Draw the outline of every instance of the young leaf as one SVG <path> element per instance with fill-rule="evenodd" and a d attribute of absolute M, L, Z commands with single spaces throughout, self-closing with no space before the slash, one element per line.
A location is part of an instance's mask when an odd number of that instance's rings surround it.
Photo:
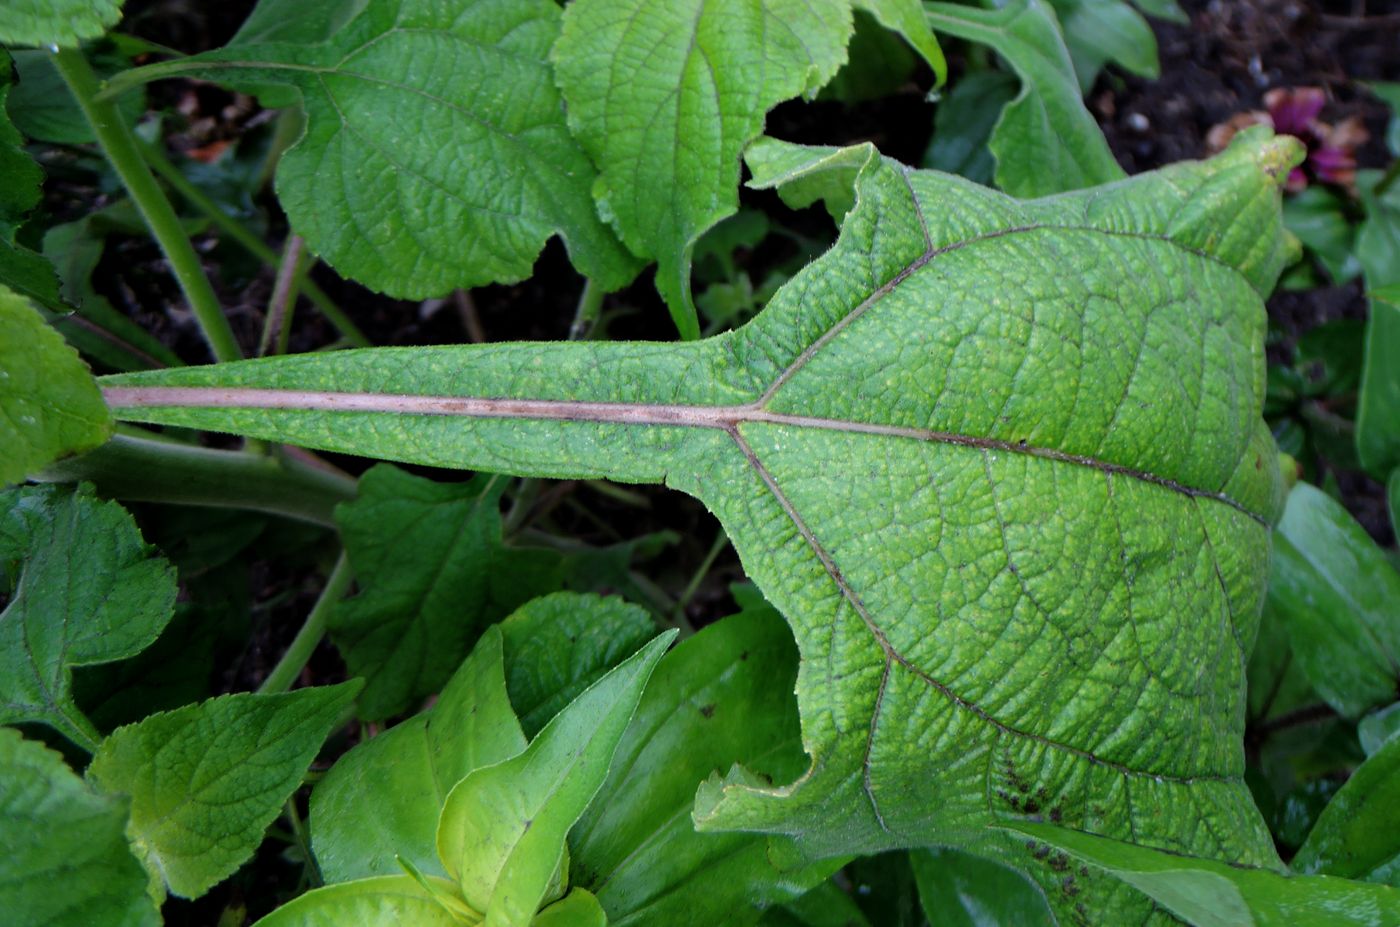
<path fill-rule="evenodd" d="M 329 883 L 397 873 L 403 860 L 429 875 L 446 875 L 436 852 L 437 826 L 448 792 L 470 772 L 520 754 L 528 744 L 508 700 L 502 661 L 502 635 L 496 627 L 482 635 L 474 650 L 448 682 L 432 708 L 355 747 L 335 764 L 313 793 L 310 808 L 311 842 L 324 879 Z"/>
<path fill-rule="evenodd" d="M 1043 892 L 1023 874 L 991 860 L 960 851 L 944 848 L 910 852 L 921 905 L 930 922 L 945 927 L 1038 927 L 1055 922 Z"/>
<path fill-rule="evenodd" d="M 661 661 L 622 740 L 603 791 L 571 833 L 571 865 L 574 881 L 595 892 L 614 923 L 663 926 L 679 923 L 741 925 L 754 923 L 764 907 L 788 901 L 828 873 L 792 873 L 776 865 L 765 835 L 697 833 L 690 817 L 697 786 L 716 771 L 725 772 L 738 761 L 776 781 L 787 781 L 802 771 L 803 762 L 793 687 L 798 656 L 780 616 L 766 603 L 713 624 L 680 644 Z"/>
<path fill-rule="evenodd" d="M 343 274 L 389 294 L 410 299 L 439 295 L 452 289 L 525 279 L 546 240 L 557 232 L 564 238 L 575 266 L 605 289 L 618 289 L 634 277 L 639 265 L 598 217 L 590 193 L 595 171 L 569 134 L 546 55 L 559 30 L 560 9 L 550 0 L 485 0 L 445 5 L 429 0 L 370 0 L 360 14 L 323 42 L 287 41 L 307 34 L 304 22 L 275 28 L 279 42 L 244 44 L 130 72 L 111 83 L 114 90 L 166 76 L 187 75 L 248 88 L 280 83 L 300 90 L 307 119 L 305 135 L 280 158 L 276 190 L 292 224 L 312 249 Z"/>
<path fill-rule="evenodd" d="M 562 592 L 535 599 L 522 606 L 499 626 L 504 638 L 507 690 L 527 737 L 533 737 L 576 696 L 653 637 L 657 629 L 646 611 L 619 598 Z"/>
<path fill-rule="evenodd" d="M 130 516 L 117 503 L 100 501 L 87 494 L 53 487 L 26 487 L 0 492 L 0 561 L 24 561 L 15 594 L 0 617 L 0 723 L 35 721 L 47 723 L 90 750 L 96 746 L 97 733 L 74 705 L 71 695 L 71 668 L 131 658 L 155 640 L 170 619 L 177 590 L 174 571 L 164 559 L 153 555 Z"/>
<path fill-rule="evenodd" d="M 1112 874 L 1147 895 L 1180 918 L 1198 927 L 1267 927 L 1305 924 L 1332 927 L 1387 927 L 1400 921 L 1400 889 L 1321 876 L 1291 876 L 1270 870 L 1189 857 L 1041 823 L 1018 822 L 1004 825 L 1008 830 L 1031 838 L 1032 842 L 1053 847 Z"/>
<path fill-rule="evenodd" d="M 362 685 L 357 679 L 343 684 L 272 695 L 249 693 L 228 695 L 151 716 L 139 723 L 118 729 L 102 743 L 86 773 L 89 780 L 104 793 L 131 796 L 129 835 L 151 874 L 162 879 L 173 894 L 195 899 L 235 870 L 257 850 L 265 830 L 300 783 L 311 761 Z"/>
<path fill-rule="evenodd" d="M 696 343 L 516 344 L 349 352 L 107 378 L 105 396 L 124 418 L 240 432 L 268 439 L 434 464 L 537 475 L 664 483 L 701 498 L 717 515 L 749 574 L 792 625 L 803 657 L 797 692 L 811 770 L 788 787 L 710 789 L 705 826 L 793 833 L 814 856 L 953 841 L 1004 815 L 1052 807 L 1069 823 L 1250 863 L 1272 861 L 1274 849 L 1242 781 L 1243 659 L 1254 637 L 1281 488 L 1276 449 L 1260 414 L 1264 391 L 1263 302 L 1286 258 L 1276 184 L 1301 153 L 1295 142 L 1246 131 L 1226 153 L 1090 191 L 1023 203 L 949 176 L 904 169 L 862 146 L 842 151 L 781 146 L 776 184 L 829 172 L 856 185 L 837 245 L 794 277 L 744 329 Z M 1101 905 L 1105 921 L 1132 921 L 1139 899 L 1098 896 L 1094 881 L 1053 906 Z M 1061 875 L 1008 839 L 1004 858 L 1055 888 Z"/>
<path fill-rule="evenodd" d="M 993 47 L 1016 72 L 1022 83 L 1021 92 L 1004 110 L 991 135 L 990 148 L 997 161 L 996 183 L 1007 192 L 1019 197 L 1040 196 L 1111 182 L 1124 176 L 1092 116 L 1083 106 L 1074 68 L 1054 17 L 1043 0 L 1013 0 L 999 9 L 989 10 L 948 3 L 925 4 L 934 30 Z"/>
<path fill-rule="evenodd" d="M 0 486 L 12 484 L 61 457 L 89 450 L 105 442 L 112 431 L 112 421 L 89 370 L 70 346 L 44 322 L 27 300 L 0 285 Z"/>
<path fill-rule="evenodd" d="M 40 744 L 25 740 L 14 729 L 0 728 L 0 909 L 8 923 L 49 927 L 154 927 L 161 922 L 147 891 L 147 878 L 130 851 L 124 832 L 127 816 L 123 801 L 94 793 L 55 753 Z"/>
<path fill-rule="evenodd" d="M 0 176 L 6 179 L 0 187 L 0 294 L 8 287 L 46 307 L 57 308 L 61 306 L 58 296 L 58 282 L 52 268 L 42 256 L 16 242 L 16 232 L 26 216 L 41 200 L 42 172 L 22 148 L 22 138 L 10 123 L 6 112 L 13 76 L 9 54 L 0 47 Z M 0 29 L 9 10 L 9 5 L 0 9 Z M 5 41 L 0 33 L 0 44 Z"/>
<path fill-rule="evenodd" d="M 1342 506 L 1317 488 L 1301 482 L 1293 488 L 1275 538 L 1275 557 L 1269 589 L 1269 603 L 1282 617 L 1292 644 L 1292 653 L 1316 691 L 1342 715 L 1354 719 L 1370 708 L 1393 701 L 1400 678 L 1400 626 L 1394 619 L 1400 599 L 1400 576 L 1382 551 Z"/>
<path fill-rule="evenodd" d="M 1385 883 L 1400 887 L 1400 739 L 1392 738 L 1360 765 L 1322 811 L 1307 839 L 1291 862 L 1292 869 L 1304 874 L 1320 874 Z"/>
<path fill-rule="evenodd" d="M 123 0 L 7 0 L 0 8 L 0 44 L 11 45 L 72 48 L 78 46 L 80 40 L 99 38 L 120 19 Z"/>
<path fill-rule="evenodd" d="M 652 670 L 674 636 L 675 631 L 660 635 L 574 700 L 516 757 L 469 774 L 449 793 L 438 828 L 437 844 L 441 860 L 471 908 L 484 912 L 487 927 L 526 927 L 537 911 L 564 855 L 566 835 L 602 786 L 621 736 L 633 714 Z"/>
<path fill-rule="evenodd" d="M 400 874 L 359 880 L 320 887 L 305 893 L 256 922 L 255 927 L 401 927 L 463 927 L 462 922 L 435 898 L 434 894 L 409 875 Z M 434 888 L 450 893 L 456 893 L 456 886 L 443 880 L 428 876 L 429 884 Z"/>
<path fill-rule="evenodd" d="M 535 595 L 557 588 L 556 557 L 545 552 L 514 550 L 502 545 L 499 501 L 507 480 L 486 473 L 462 484 L 439 484 L 388 466 L 376 466 L 361 477 L 357 500 L 337 506 L 336 516 L 361 592 L 338 605 L 330 621 L 332 636 L 353 674 L 367 679 L 358 707 L 362 718 L 380 719 L 411 709 L 416 701 L 439 689 L 465 657 L 478 631 Z"/>
<path fill-rule="evenodd" d="M 585 890 L 575 888 L 565 897 L 543 909 L 531 922 L 531 927 L 608 927 L 608 917 L 594 895 Z"/>

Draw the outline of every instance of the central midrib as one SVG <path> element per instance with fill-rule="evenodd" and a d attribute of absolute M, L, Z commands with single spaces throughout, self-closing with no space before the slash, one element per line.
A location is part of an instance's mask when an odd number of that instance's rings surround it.
<path fill-rule="evenodd" d="M 740 425 L 761 424 L 891 437 L 1025 455 L 1075 465 L 1156 485 L 1189 497 L 1217 500 L 1264 524 L 1266 520 L 1222 492 L 1201 489 L 1138 468 L 1042 446 L 915 427 L 774 412 L 757 403 L 718 406 L 521 399 L 272 389 L 262 388 L 104 386 L 103 397 L 113 409 L 158 407 L 270 409 L 319 412 L 407 414 L 487 419 L 493 418 L 712 429 L 733 433 Z"/>

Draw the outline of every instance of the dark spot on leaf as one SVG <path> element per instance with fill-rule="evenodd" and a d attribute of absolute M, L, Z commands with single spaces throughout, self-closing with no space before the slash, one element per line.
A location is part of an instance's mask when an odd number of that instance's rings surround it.
<path fill-rule="evenodd" d="M 1060 853 L 1051 854 L 1047 864 L 1054 870 L 1058 872 L 1068 872 L 1070 868 L 1069 858 L 1066 854 Z"/>
<path fill-rule="evenodd" d="M 749 654 L 747 649 L 740 654 L 740 661 L 747 661 Z"/>
<path fill-rule="evenodd" d="M 1051 807 L 1049 811 L 1049 818 L 1054 823 L 1060 823 L 1063 818 L 1063 814 L 1060 808 L 1056 806 L 1057 807 Z"/>
<path fill-rule="evenodd" d="M 712 717 L 716 707 L 712 704 L 708 704 L 700 707 L 699 710 L 703 717 L 707 719 Z"/>

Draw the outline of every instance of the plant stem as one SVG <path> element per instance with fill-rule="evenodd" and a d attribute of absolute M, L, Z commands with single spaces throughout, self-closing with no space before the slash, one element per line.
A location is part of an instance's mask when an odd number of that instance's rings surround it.
<path fill-rule="evenodd" d="M 586 278 L 578 303 L 575 316 L 568 335 L 569 341 L 585 340 L 598 319 L 605 294 L 592 278 Z"/>
<path fill-rule="evenodd" d="M 276 253 L 256 235 L 188 180 L 157 146 L 142 144 L 142 153 L 155 172 L 183 198 L 202 213 L 231 239 L 269 267 L 279 267 L 279 259 Z M 301 287 L 307 297 L 348 342 L 357 347 L 368 347 L 372 344 L 364 334 L 318 285 L 304 275 Z"/>
<path fill-rule="evenodd" d="M 292 313 L 303 268 L 304 240 L 294 232 L 287 239 L 268 306 L 258 352 L 258 356 L 265 356 L 270 352 L 280 354 L 286 352 L 290 329 Z"/>
<path fill-rule="evenodd" d="M 56 463 L 34 478 L 43 482 L 92 481 L 101 495 L 111 498 L 261 511 L 332 528 L 336 527 L 332 512 L 338 503 L 355 498 L 356 482 L 350 477 L 287 452 L 272 455 L 239 451 L 214 450 L 127 434 L 120 434 L 91 453 Z"/>
<path fill-rule="evenodd" d="M 728 544 L 728 538 L 721 529 L 717 535 L 709 551 L 676 601 L 673 612 L 673 618 L 678 626 L 689 624 L 686 610 L 715 561 Z"/>
<path fill-rule="evenodd" d="M 196 320 L 215 358 L 220 361 L 239 360 L 242 356 L 237 341 L 192 245 L 184 233 L 177 216 L 147 166 L 132 132 L 122 119 L 114 103 L 97 99 L 98 79 L 82 52 L 76 49 L 61 49 L 55 52 L 56 66 L 91 126 L 102 150 L 122 181 L 166 258 L 194 314 Z"/>
<path fill-rule="evenodd" d="M 288 691 L 309 661 L 314 651 L 325 635 L 328 617 L 335 604 L 342 598 L 350 586 L 353 576 L 346 553 L 342 551 L 321 593 L 303 625 L 280 660 L 259 687 L 259 693 L 278 693 Z"/>

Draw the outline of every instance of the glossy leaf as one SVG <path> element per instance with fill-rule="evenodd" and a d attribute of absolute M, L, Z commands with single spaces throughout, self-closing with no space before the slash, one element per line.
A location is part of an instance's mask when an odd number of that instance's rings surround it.
<path fill-rule="evenodd" d="M 1373 280 L 1378 274 L 1364 260 L 1365 276 L 1368 287 L 1376 287 L 1370 294 L 1362 381 L 1357 410 L 1356 445 L 1362 464 L 1379 478 L 1400 468 L 1400 282 L 1379 287 Z M 1400 261 L 1400 205 L 1395 212 L 1395 248 L 1385 260 Z"/>
<path fill-rule="evenodd" d="M 595 891 L 614 925 L 722 924 L 733 927 L 754 923 L 764 907 L 788 901 L 824 876 L 825 872 L 794 873 L 781 867 L 766 835 L 697 833 L 690 814 L 698 784 L 738 763 L 774 781 L 789 781 L 804 768 L 793 688 L 798 656 L 780 616 L 764 603 L 707 627 L 663 657 L 617 750 L 613 768 L 599 796 L 571 834 L 572 881 Z"/>
<path fill-rule="evenodd" d="M 242 44 L 128 73 L 112 83 L 118 91 L 141 81 L 182 74 L 256 89 L 268 84 L 286 84 L 299 90 L 308 121 L 305 135 L 281 157 L 277 173 L 278 196 L 292 224 L 318 254 L 345 275 L 396 297 L 417 298 L 492 282 L 510 282 L 526 278 L 547 238 L 560 233 L 580 271 L 608 290 L 621 287 L 633 278 L 639 265 L 596 214 L 590 191 L 595 178 L 591 164 L 569 134 L 546 55 L 558 34 L 560 11 L 550 0 L 484 0 L 446 5 L 428 0 L 374 0 L 325 42 L 303 42 L 307 23 L 268 22 L 278 42 Z M 331 26 L 318 16 L 309 17 L 311 29 Z"/>
<path fill-rule="evenodd" d="M 502 661 L 501 631 L 489 628 L 443 690 L 433 707 L 356 746 L 339 760 L 312 794 L 310 824 L 313 849 L 325 881 L 337 882 L 398 873 L 403 859 L 427 875 L 446 876 L 436 850 L 437 826 L 448 792 L 471 771 L 502 761 L 523 751 L 527 743 L 508 699 Z"/>
<path fill-rule="evenodd" d="M 0 723 L 36 721 L 48 724 L 89 749 L 96 746 L 96 732 L 71 701 L 71 668 L 131 658 L 154 641 L 170 619 L 176 594 L 175 570 L 144 543 L 132 518 L 116 503 L 100 501 L 88 494 L 52 487 L 26 487 L 0 492 L 0 561 L 24 562 L 14 594 L 0 617 Z"/>
<path fill-rule="evenodd" d="M 865 146 L 835 151 L 769 143 L 756 183 L 846 194 L 843 228 L 835 248 L 797 274 L 744 329 L 692 344 L 514 344 L 352 352 L 106 378 L 106 398 L 126 418 L 235 431 L 274 440 L 442 465 L 543 476 L 661 482 L 699 497 L 717 514 L 750 576 L 793 626 L 803 659 L 797 687 L 810 770 L 792 784 L 768 787 L 747 776 L 703 791 L 697 817 L 703 827 L 790 833 L 812 857 L 971 840 L 1000 816 L 1057 810 L 1066 822 L 1251 864 L 1273 861 L 1272 845 L 1241 778 L 1245 654 L 1254 638 L 1281 489 L 1276 450 L 1260 414 L 1264 390 L 1263 303 L 1286 258 L 1276 184 L 1301 153 L 1294 142 L 1247 131 L 1226 154 L 1079 194 L 1023 203 L 946 175 L 906 170 Z M 1057 908 L 1085 903 L 1109 921 L 1132 921 L 1144 902 L 1097 878 L 1066 899 L 1057 872 L 1009 839 L 986 850 L 1034 874 Z"/>
<path fill-rule="evenodd" d="M 1073 64 L 1063 42 L 1053 13 L 1042 0 L 1013 0 L 999 9 L 984 9 L 947 3 L 925 3 L 931 25 L 937 31 L 992 47 L 1021 78 L 1021 92 L 1005 107 L 991 135 L 990 148 L 997 161 L 995 181 L 1005 191 L 1017 197 L 1042 196 L 1114 181 L 1124 176 L 1097 125 L 1082 103 Z"/>
<path fill-rule="evenodd" d="M 1400 889 L 1322 876 L 1290 876 L 1276 871 L 1178 855 L 1045 824 L 1019 823 L 1007 825 L 1008 829 L 1110 873 L 1149 896 L 1177 916 L 1196 927 L 1287 927 L 1302 925 L 1321 927 L 1386 927 L 1400 920 Z"/>
<path fill-rule="evenodd" d="M 0 285 L 0 486 L 16 483 L 58 458 L 96 448 L 112 433 L 112 422 L 91 374 L 76 352 L 52 331 L 27 300 Z"/>
<path fill-rule="evenodd" d="M 309 688 L 282 694 L 235 693 L 148 717 L 139 723 L 118 729 L 103 742 L 87 771 L 88 780 L 107 794 L 131 796 L 129 836 L 153 876 L 162 879 L 173 894 L 195 899 L 236 870 L 261 844 L 266 827 L 277 817 L 331 730 L 341 719 L 362 683 L 355 680 L 335 686 Z"/>
<path fill-rule="evenodd" d="M 871 923 L 849 895 L 832 881 L 827 881 L 786 905 L 771 909 L 763 915 L 759 923 L 763 927 L 872 927 Z"/>
<path fill-rule="evenodd" d="M 358 705 L 362 718 L 379 719 L 412 709 L 416 701 L 439 689 L 462 661 L 480 630 L 538 593 L 557 588 L 556 559 L 545 552 L 513 550 L 502 545 L 499 501 L 507 480 L 483 474 L 463 484 L 441 484 L 382 465 L 361 476 L 357 500 L 338 506 L 336 516 L 361 593 L 337 605 L 330 622 L 332 637 L 345 656 L 351 675 L 365 677 L 367 685 Z"/>
<path fill-rule="evenodd" d="M 1313 185 L 1286 200 L 1284 204 L 1284 218 L 1286 226 L 1317 256 L 1333 281 L 1340 283 L 1350 279 L 1361 271 L 1355 255 L 1355 228 L 1345 212 L 1346 200 L 1339 194 L 1323 186 Z"/>
<path fill-rule="evenodd" d="M 1393 702 L 1400 677 L 1400 624 L 1394 619 L 1400 598 L 1400 576 L 1382 551 L 1343 507 L 1317 488 L 1300 482 L 1292 491 L 1275 537 L 1275 556 L 1269 591 L 1270 606 L 1279 612 L 1291 639 L 1293 656 L 1318 693 L 1342 715 L 1355 719 L 1369 708 Z"/>
<path fill-rule="evenodd" d="M 923 158 L 922 167 L 958 174 L 978 183 L 987 184 L 992 182 L 995 166 L 988 142 L 1003 109 L 1018 93 L 1017 78 L 996 69 L 965 74 L 944 96 L 935 114 L 933 138 Z"/>
<path fill-rule="evenodd" d="M 1292 869 L 1305 874 L 1321 874 L 1385 883 L 1400 888 L 1400 740 L 1392 738 L 1356 769 L 1323 810 L 1307 839 L 1291 862 Z"/>
<path fill-rule="evenodd" d="M 1024 875 L 1004 865 L 961 851 L 944 848 L 914 851 L 910 855 L 922 907 L 930 923 L 946 927 L 1041 927 L 1055 922 L 1043 892 Z"/>
<path fill-rule="evenodd" d="M 1400 734 L 1400 702 L 1396 702 L 1363 718 L 1358 724 L 1357 733 L 1362 747 L 1367 756 L 1372 756 L 1385 744 Z"/>
<path fill-rule="evenodd" d="M 617 598 L 562 592 L 531 600 L 501 623 L 506 664 L 506 686 L 526 737 L 533 737 L 545 724 L 584 690 L 651 639 L 657 630 L 646 610 Z"/>
<path fill-rule="evenodd" d="M 124 833 L 127 817 L 124 801 L 95 793 L 53 752 L 8 728 L 0 728 L 0 908 L 7 922 L 28 927 L 156 927 L 161 919 L 146 892 L 147 878 L 130 851 Z"/>
<path fill-rule="evenodd" d="M 565 897 L 543 909 L 531 922 L 531 927 L 607 927 L 609 922 L 606 914 L 595 896 L 585 890 L 575 888 Z"/>
<path fill-rule="evenodd" d="M 415 927 L 461 927 L 461 922 L 426 889 L 410 876 L 401 874 L 359 880 L 320 887 L 305 893 L 256 922 L 255 927 L 399 927 L 406 924 Z M 429 877 L 431 885 L 445 892 L 452 892 L 456 888 L 446 881 Z"/>
<path fill-rule="evenodd" d="M 1111 61 L 1128 72 L 1143 77 L 1156 79 L 1160 72 L 1155 35 L 1146 20 L 1125 0 L 1048 0 L 1057 13 L 1067 48 L 1071 56 L 1081 92 L 1088 94 L 1105 65 Z"/>
<path fill-rule="evenodd" d="M 660 635 L 574 700 L 541 731 L 524 752 L 511 759 L 471 773 L 449 793 L 439 825 L 437 842 L 440 858 L 472 909 L 484 912 L 487 927 L 526 927 L 540 906 L 564 855 L 566 835 L 601 788 L 619 741 L 634 712 L 650 674 L 676 632 Z"/>
<path fill-rule="evenodd" d="M 120 19 L 123 0 L 7 0 L 0 8 L 0 44 L 27 46 L 74 48 L 81 40 L 99 38 Z"/>

